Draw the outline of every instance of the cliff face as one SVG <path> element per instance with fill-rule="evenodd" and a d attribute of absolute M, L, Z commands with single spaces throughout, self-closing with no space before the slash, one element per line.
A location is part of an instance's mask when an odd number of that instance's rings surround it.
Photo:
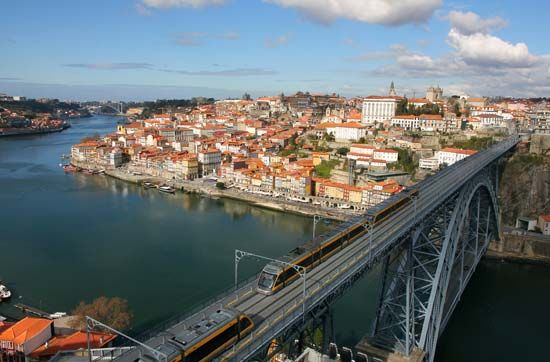
<path fill-rule="evenodd" d="M 502 222 L 506 225 L 514 225 L 515 221 L 518 216 L 529 216 L 538 218 L 540 214 L 550 214 L 550 158 L 546 157 L 516 153 L 509 159 L 504 164 L 500 181 L 500 187 L 499 191 Z"/>

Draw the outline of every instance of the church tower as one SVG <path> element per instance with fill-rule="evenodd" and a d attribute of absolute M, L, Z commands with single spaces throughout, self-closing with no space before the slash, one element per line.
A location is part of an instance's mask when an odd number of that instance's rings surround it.
<path fill-rule="evenodd" d="M 396 96 L 396 92 L 395 90 L 394 83 L 392 80 L 389 91 L 389 96 Z"/>

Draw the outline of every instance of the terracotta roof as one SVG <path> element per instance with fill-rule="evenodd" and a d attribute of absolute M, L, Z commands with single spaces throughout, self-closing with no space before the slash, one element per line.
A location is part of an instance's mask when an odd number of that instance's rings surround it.
<path fill-rule="evenodd" d="M 80 331 L 78 331 L 70 335 L 64 336 L 57 336 L 51 339 L 45 344 L 42 345 L 31 353 L 31 356 L 37 357 L 42 356 L 51 356 L 60 351 L 67 351 L 87 348 L 87 333 Z M 101 348 L 108 344 L 117 337 L 117 335 L 97 332 L 90 332 L 90 343 L 92 348 Z"/>
<path fill-rule="evenodd" d="M 442 152 L 456 153 L 461 154 L 472 155 L 478 152 L 474 150 L 463 149 L 453 148 L 447 147 L 440 150 L 440 152 Z"/>
<path fill-rule="evenodd" d="M 53 321 L 47 319 L 39 318 L 26 317 L 21 320 L 9 328 L 3 331 L 0 335 L 0 341 L 10 341 L 17 345 L 21 345 L 33 338 L 44 330 L 44 329 L 49 328 Z"/>

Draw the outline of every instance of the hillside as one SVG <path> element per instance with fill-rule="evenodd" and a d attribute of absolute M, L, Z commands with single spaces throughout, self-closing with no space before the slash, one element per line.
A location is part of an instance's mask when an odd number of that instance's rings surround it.
<path fill-rule="evenodd" d="M 518 216 L 526 216 L 537 217 L 542 214 L 550 214 L 550 158 L 527 154 L 516 153 L 505 163 L 502 173 L 499 192 L 501 209 L 502 221 L 505 225 L 514 225 L 515 221 Z"/>

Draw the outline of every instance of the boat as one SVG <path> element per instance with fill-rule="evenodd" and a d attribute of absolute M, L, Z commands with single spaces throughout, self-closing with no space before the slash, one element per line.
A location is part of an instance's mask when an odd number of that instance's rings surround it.
<path fill-rule="evenodd" d="M 11 297 L 11 293 L 6 286 L 0 283 L 0 301 L 2 301 L 10 298 Z"/>
<path fill-rule="evenodd" d="M 90 169 L 84 169 L 82 172 L 87 175 L 93 175 L 93 173 L 94 171 Z"/>
<path fill-rule="evenodd" d="M 167 185 L 161 185 L 163 186 L 159 186 L 158 190 L 162 192 L 174 194 L 172 193 L 175 193 L 175 188 L 172 187 Z"/>
<path fill-rule="evenodd" d="M 142 183 L 143 187 L 148 188 L 155 188 L 158 186 L 153 183 L 148 181 L 146 181 Z"/>
<path fill-rule="evenodd" d="M 102 175 L 104 175 L 106 171 L 105 169 L 101 169 L 97 171 L 97 174 Z"/>

